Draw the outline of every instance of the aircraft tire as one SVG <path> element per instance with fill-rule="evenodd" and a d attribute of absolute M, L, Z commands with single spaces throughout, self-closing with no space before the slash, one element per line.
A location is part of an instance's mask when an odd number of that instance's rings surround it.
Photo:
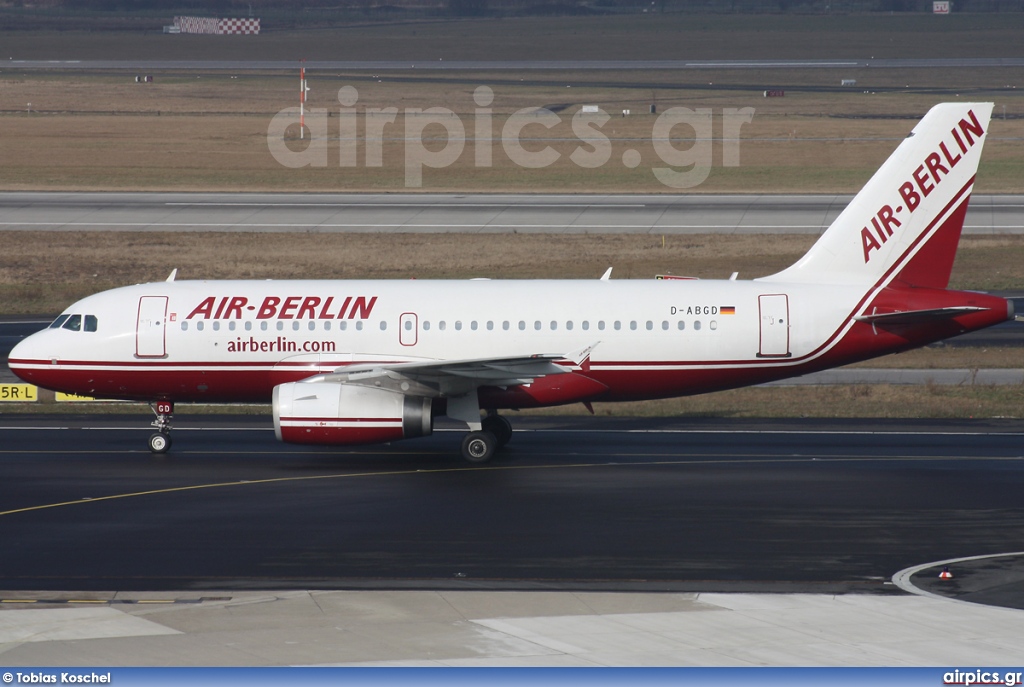
<path fill-rule="evenodd" d="M 171 437 L 167 434 L 160 432 L 158 432 L 151 435 L 148 442 L 150 451 L 155 454 L 162 454 L 167 452 L 171 446 Z"/>
<path fill-rule="evenodd" d="M 482 429 L 491 433 L 496 437 L 498 449 L 504 446 L 511 440 L 513 434 L 513 429 L 509 420 L 502 416 L 496 414 L 485 417 L 482 422 Z"/>
<path fill-rule="evenodd" d="M 471 432 L 466 435 L 462 443 L 462 455 L 465 460 L 472 463 L 484 463 L 490 460 L 493 456 L 498 446 L 498 440 L 490 431 L 479 431 L 477 432 Z"/>

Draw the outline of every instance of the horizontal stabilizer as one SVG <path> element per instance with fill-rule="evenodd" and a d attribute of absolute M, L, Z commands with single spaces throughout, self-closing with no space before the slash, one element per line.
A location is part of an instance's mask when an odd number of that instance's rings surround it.
<path fill-rule="evenodd" d="M 986 308 L 971 306 L 950 307 L 900 312 L 879 313 L 854 317 L 856 321 L 874 324 L 913 324 L 953 318 L 960 315 L 986 310 Z"/>

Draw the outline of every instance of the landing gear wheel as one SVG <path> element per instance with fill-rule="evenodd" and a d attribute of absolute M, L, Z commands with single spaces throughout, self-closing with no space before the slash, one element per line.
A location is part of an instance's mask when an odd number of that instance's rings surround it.
<path fill-rule="evenodd" d="M 152 434 L 149 438 L 149 447 L 152 453 L 157 454 L 161 454 L 165 453 L 170 449 L 171 443 L 171 439 L 169 435 L 164 433 L 159 432 Z"/>
<path fill-rule="evenodd" d="M 173 402 L 162 400 L 149 404 L 157 418 L 150 424 L 159 431 L 149 437 L 149 447 L 152 453 L 157 454 L 161 454 L 165 453 L 170 449 L 171 443 L 171 438 L 169 433 L 171 429 L 171 421 L 174 407 Z"/>
<path fill-rule="evenodd" d="M 496 414 L 492 414 L 485 417 L 482 422 L 482 429 L 491 433 L 495 436 L 499 448 L 504 446 L 511 440 L 513 433 L 513 429 L 509 420 L 502 416 Z"/>
<path fill-rule="evenodd" d="M 490 460 L 498 446 L 498 439 L 489 431 L 475 431 L 466 435 L 462 444 L 462 455 L 465 460 L 472 463 L 483 463 Z"/>

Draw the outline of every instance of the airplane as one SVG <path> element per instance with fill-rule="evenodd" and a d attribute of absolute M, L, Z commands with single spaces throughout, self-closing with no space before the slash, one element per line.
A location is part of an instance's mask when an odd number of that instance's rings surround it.
<path fill-rule="evenodd" d="M 763 383 L 902 351 L 1015 318 L 1012 300 L 947 287 L 992 111 L 993 103 L 948 103 L 933 107 L 804 256 L 782 272 L 751 280 L 612 280 L 609 273 L 591 280 L 415 280 L 177 281 L 173 271 L 167 281 L 118 288 L 90 296 L 67 308 L 47 329 L 26 338 L 10 353 L 9 366 L 22 380 L 53 390 L 95 397 L 149 402 L 156 416 L 148 446 L 154 454 L 168 451 L 175 402 L 271 402 L 276 437 L 285 442 L 341 446 L 387 442 L 430 435 L 437 417 L 444 415 L 467 425 L 460 453 L 468 462 L 486 462 L 512 438 L 512 424 L 498 411 L 577 403 L 614 402 L 684 396 Z"/>

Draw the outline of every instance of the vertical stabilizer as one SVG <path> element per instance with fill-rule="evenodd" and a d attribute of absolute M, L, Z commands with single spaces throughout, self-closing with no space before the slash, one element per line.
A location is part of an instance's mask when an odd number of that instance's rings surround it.
<path fill-rule="evenodd" d="M 932 108 L 808 252 L 793 266 L 763 280 L 802 283 L 873 285 L 895 281 L 915 286 L 946 288 L 994 105 L 990 103 L 945 103 Z"/>

